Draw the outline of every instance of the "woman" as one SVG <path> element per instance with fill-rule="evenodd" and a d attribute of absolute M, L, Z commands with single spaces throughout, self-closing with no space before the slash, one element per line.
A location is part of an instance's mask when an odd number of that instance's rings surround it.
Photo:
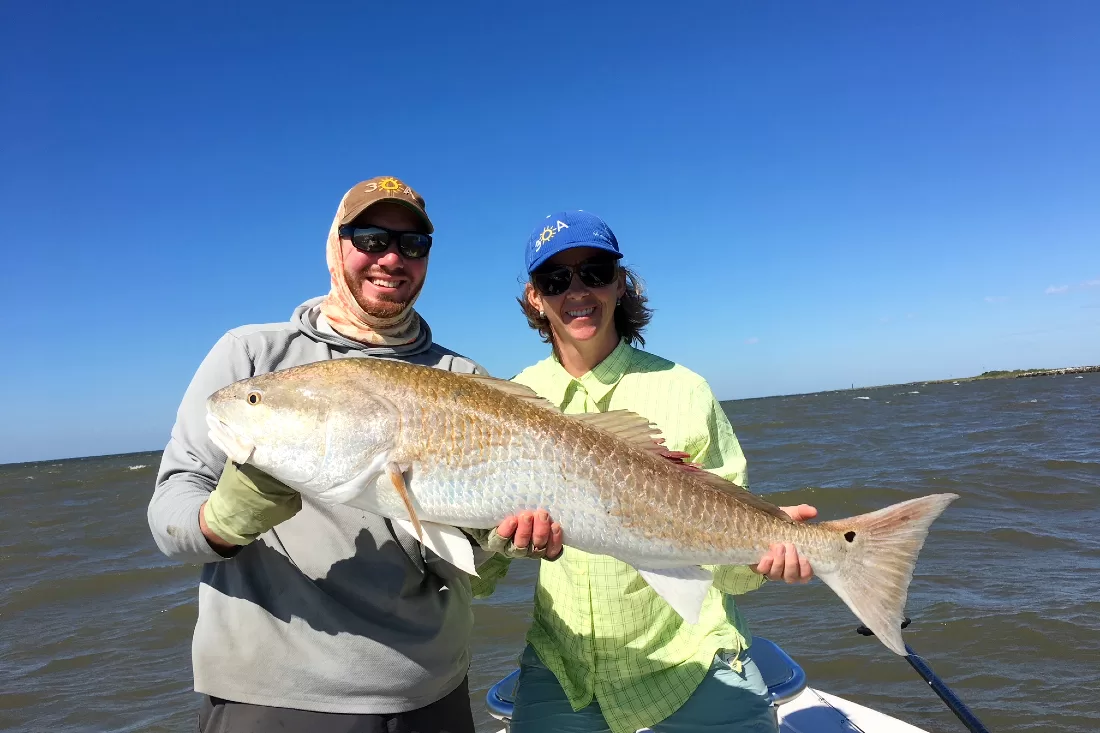
<path fill-rule="evenodd" d="M 730 595 L 755 589 L 768 577 L 803 583 L 811 577 L 809 563 L 790 546 L 778 545 L 755 567 L 714 566 L 714 585 L 704 602 L 698 625 L 687 624 L 631 567 L 613 558 L 568 549 L 556 563 L 542 563 L 511 724 L 511 733 L 631 733 L 647 726 L 657 733 L 777 731 L 764 683 L 750 655 L 751 636 Z M 681 366 L 633 347 L 651 317 L 638 278 L 621 264 L 617 239 L 604 221 L 587 212 L 567 211 L 549 217 L 532 233 L 526 248 L 527 283 L 520 303 L 529 323 L 552 348 L 552 355 L 514 377 L 569 414 L 624 409 L 643 415 L 660 428 L 670 450 L 689 453 L 692 461 L 742 486 L 746 485 L 746 462 L 730 425 L 704 379 Z M 797 521 L 816 515 L 816 510 L 805 505 L 784 509 Z M 508 560 L 498 557 L 498 578 Z"/>

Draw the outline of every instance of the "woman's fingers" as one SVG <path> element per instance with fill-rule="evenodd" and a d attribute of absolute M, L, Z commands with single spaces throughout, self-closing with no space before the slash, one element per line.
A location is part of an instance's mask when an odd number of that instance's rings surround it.
<path fill-rule="evenodd" d="M 510 515 L 501 521 L 496 529 L 497 533 L 502 537 L 510 539 L 514 536 L 518 525 L 518 520 L 514 515 Z"/>
<path fill-rule="evenodd" d="M 784 567 L 782 573 L 782 579 L 788 583 L 793 583 L 799 581 L 799 560 L 797 551 L 792 543 L 785 543 L 784 548 Z"/>
<path fill-rule="evenodd" d="M 547 559 L 553 560 L 560 556 L 563 550 L 563 533 L 561 527 L 556 522 L 551 524 L 551 534 L 546 554 Z"/>
<path fill-rule="evenodd" d="M 535 513 L 533 518 L 531 539 L 533 551 L 546 551 L 551 533 L 550 520 L 549 516 L 545 510 L 540 510 Z"/>
<path fill-rule="evenodd" d="M 529 511 L 522 511 L 517 518 L 518 525 L 513 538 L 514 545 L 518 548 L 526 548 L 530 546 L 531 537 L 533 532 L 533 514 Z"/>

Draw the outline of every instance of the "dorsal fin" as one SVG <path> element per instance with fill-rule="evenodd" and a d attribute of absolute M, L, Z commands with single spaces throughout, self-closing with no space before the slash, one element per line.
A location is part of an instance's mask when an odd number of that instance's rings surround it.
<path fill-rule="evenodd" d="M 463 375 L 484 385 L 537 406 L 559 412 L 561 411 L 546 399 L 539 396 L 530 388 L 525 385 L 515 382 L 478 374 Z"/>
<path fill-rule="evenodd" d="M 660 430 L 646 418 L 636 413 L 626 410 L 613 410 L 605 412 L 585 413 L 568 415 L 570 418 L 593 425 L 616 435 L 631 434 L 636 432 L 654 436 L 660 436 Z"/>
<path fill-rule="evenodd" d="M 663 446 L 664 440 L 658 427 L 645 418 L 633 412 L 625 410 L 615 410 L 601 413 L 587 413 L 567 415 L 571 419 L 585 423 L 609 433 L 633 446 L 654 452 L 664 457 L 669 457 L 669 451 Z"/>
<path fill-rule="evenodd" d="M 665 447 L 665 440 L 658 427 L 642 416 L 628 410 L 615 410 L 602 413 L 585 413 L 568 415 L 569 419 L 574 419 L 605 431 L 635 447 L 652 452 L 689 471 L 699 471 L 703 469 L 689 462 L 690 454 L 679 451 L 672 451 Z"/>
<path fill-rule="evenodd" d="M 615 410 L 607 412 L 574 414 L 566 416 L 603 430 L 634 446 L 654 453 L 679 465 L 682 470 L 688 471 L 710 487 L 728 494 L 740 501 L 783 520 L 792 521 L 788 515 L 776 506 L 741 487 L 703 469 L 698 465 L 687 462 L 689 455 L 678 451 L 671 451 L 664 447 L 664 440 L 658 427 L 642 416 L 628 410 Z M 471 374 L 466 376 L 494 389 L 544 409 L 560 412 L 556 406 L 536 394 L 531 388 L 515 382 L 482 375 Z"/>
<path fill-rule="evenodd" d="M 777 506 L 752 493 L 738 485 L 710 472 L 704 470 L 694 475 L 710 487 L 727 494 L 744 503 L 780 519 L 793 523 L 789 515 Z"/>
<path fill-rule="evenodd" d="M 689 462 L 690 454 L 679 451 L 666 451 L 664 457 L 676 463 L 681 464 L 690 470 L 704 470 L 696 464 Z"/>
<path fill-rule="evenodd" d="M 733 483 L 704 469 L 699 465 L 687 462 L 690 455 L 679 451 L 671 451 L 665 448 L 659 429 L 642 416 L 626 410 L 618 410 L 602 413 L 588 413 L 573 415 L 569 417 L 602 429 L 635 446 L 653 452 L 675 464 L 682 470 L 689 472 L 709 487 L 730 495 L 742 502 L 766 513 L 789 522 L 793 521 L 782 509 Z"/>

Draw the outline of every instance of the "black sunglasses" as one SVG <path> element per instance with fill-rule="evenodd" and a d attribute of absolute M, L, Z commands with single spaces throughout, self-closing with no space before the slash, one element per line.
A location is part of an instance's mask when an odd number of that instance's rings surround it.
<path fill-rule="evenodd" d="M 379 254 L 386 251 L 391 243 L 395 244 L 398 251 L 402 256 L 408 259 L 420 259 L 427 256 L 432 245 L 432 237 L 426 233 L 393 231 L 379 227 L 371 227 L 361 228 L 349 226 L 339 228 L 339 236 L 350 239 L 355 248 L 365 253 Z"/>
<path fill-rule="evenodd" d="M 614 283 L 618 272 L 617 260 L 605 258 L 591 258 L 575 265 L 549 265 L 541 267 L 531 274 L 531 283 L 543 296 L 557 296 L 569 290 L 574 273 L 578 276 L 582 284 L 590 288 L 604 288 Z"/>

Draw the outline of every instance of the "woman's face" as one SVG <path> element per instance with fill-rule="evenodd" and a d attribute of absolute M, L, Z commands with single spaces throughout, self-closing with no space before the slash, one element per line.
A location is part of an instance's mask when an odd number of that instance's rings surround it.
<path fill-rule="evenodd" d="M 557 296 L 542 295 L 529 282 L 526 288 L 526 296 L 529 303 L 538 310 L 545 313 L 556 341 L 577 344 L 594 340 L 618 339 L 614 324 L 614 314 L 617 301 L 625 292 L 625 283 L 621 268 L 614 282 L 604 287 L 592 288 L 583 284 L 578 276 L 574 273 L 568 290 Z M 548 260 L 547 265 L 576 265 L 592 257 L 606 257 L 606 253 L 598 249 L 586 247 L 565 250 Z"/>

